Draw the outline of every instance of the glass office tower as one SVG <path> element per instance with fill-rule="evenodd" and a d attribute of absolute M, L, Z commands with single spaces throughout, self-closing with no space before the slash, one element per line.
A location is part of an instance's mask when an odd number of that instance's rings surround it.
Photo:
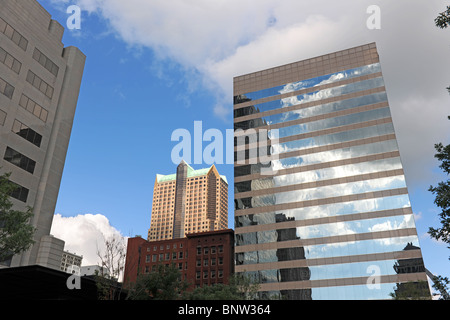
<path fill-rule="evenodd" d="M 286 299 L 388 299 L 394 296 L 413 297 L 413 291 L 419 290 L 425 298 L 430 294 L 396 138 L 376 45 L 372 43 L 346 50 L 234 78 L 235 174 L 235 202 L 236 272 L 252 276 L 260 285 L 260 298 L 274 296 Z"/>

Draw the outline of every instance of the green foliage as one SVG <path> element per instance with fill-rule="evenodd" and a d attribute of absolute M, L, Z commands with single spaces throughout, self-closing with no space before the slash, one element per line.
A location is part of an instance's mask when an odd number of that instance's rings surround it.
<path fill-rule="evenodd" d="M 32 217 L 32 208 L 29 208 L 24 212 L 12 209 L 13 205 L 10 196 L 16 187 L 13 183 L 9 181 L 10 174 L 5 174 L 0 177 L 0 261 L 4 261 L 21 252 L 28 250 L 34 242 L 33 239 L 35 228 L 31 226 L 29 222 Z"/>
<path fill-rule="evenodd" d="M 430 186 L 429 191 L 435 195 L 435 202 L 436 206 L 442 209 L 441 213 L 439 215 L 441 226 L 440 228 L 434 228 L 430 227 L 428 232 L 432 237 L 439 241 L 442 241 L 450 245 L 450 181 L 448 178 L 447 181 L 443 181 L 438 183 L 437 187 Z M 450 173 L 450 145 L 444 146 L 440 143 L 435 145 L 437 152 L 435 156 L 441 163 L 440 167 L 448 176 Z"/>
<path fill-rule="evenodd" d="M 251 300 L 256 298 L 257 290 L 258 292 L 259 285 L 252 282 L 251 278 L 241 274 L 234 274 L 230 279 L 228 285 L 222 284 L 216 284 L 212 286 L 204 286 L 196 289 L 191 292 L 186 294 L 184 298 L 191 300 Z"/>
<path fill-rule="evenodd" d="M 426 281 L 421 281 L 417 282 L 409 282 L 397 284 L 395 290 L 394 288 L 394 293 L 390 293 L 390 296 L 395 300 L 431 300 L 431 296 L 429 295 L 428 282 Z"/>
<path fill-rule="evenodd" d="M 168 265 L 159 264 L 157 269 L 147 274 L 143 274 L 139 276 L 135 284 L 130 287 L 128 293 L 128 299 L 133 300 L 233 300 L 249 300 L 256 299 L 259 285 L 254 283 L 251 278 L 240 274 L 236 274 L 230 277 L 229 284 L 218 284 L 191 289 L 191 284 L 185 280 L 181 280 L 181 273 L 174 264 Z"/>
<path fill-rule="evenodd" d="M 156 271 L 146 274 L 139 275 L 139 276 L 135 284 L 129 289 L 128 299 L 133 300 L 177 300 L 183 298 L 183 294 L 189 286 L 188 282 L 181 280 L 181 275 L 177 267 L 174 264 L 168 265 L 159 264 Z"/>
<path fill-rule="evenodd" d="M 436 195 L 434 203 L 443 210 L 439 215 L 441 224 L 441 228 L 434 228 L 430 227 L 428 232 L 430 236 L 438 240 L 444 241 L 445 243 L 450 244 L 450 179 L 446 181 L 439 182 L 437 187 L 430 186 L 429 191 Z M 441 163 L 440 167 L 448 176 L 450 173 L 450 145 L 445 146 L 441 143 L 435 145 L 436 152 L 435 156 Z M 449 280 L 447 277 L 437 276 L 433 277 L 433 286 L 440 294 L 442 300 L 450 300 L 450 295 L 448 289 Z M 450 6 L 447 6 L 446 11 L 440 13 L 438 17 L 435 20 L 435 25 L 442 29 L 447 28 L 450 24 Z M 450 86 L 446 88 L 450 94 Z M 447 117 L 450 121 L 450 116 Z"/>
<path fill-rule="evenodd" d="M 450 24 L 450 6 L 447 6 L 446 11 L 440 13 L 438 17 L 435 20 L 435 22 L 436 26 L 442 29 L 447 28 Z"/>
<path fill-rule="evenodd" d="M 439 276 L 435 276 L 432 280 L 433 280 L 433 288 L 437 290 L 440 294 L 440 300 L 450 300 L 450 297 L 449 290 L 448 286 L 450 282 L 448 278 L 446 277 Z"/>
<path fill-rule="evenodd" d="M 438 27 L 442 29 L 447 28 L 450 24 L 450 6 L 447 6 L 447 7 L 446 11 L 440 13 L 438 17 L 435 20 L 435 25 Z M 446 88 L 449 93 L 450 93 L 450 86 Z"/>
<path fill-rule="evenodd" d="M 98 300 L 120 300 L 122 297 L 122 287 L 120 283 L 114 278 L 112 278 L 102 272 L 95 271 L 94 279 L 96 283 L 98 298 Z"/>
<path fill-rule="evenodd" d="M 437 228 L 430 227 L 428 232 L 432 238 L 450 244 L 450 180 L 448 179 L 445 181 L 439 182 L 436 187 L 430 186 L 429 191 L 435 195 L 434 203 L 442 210 L 439 215 L 441 226 Z M 435 144 L 436 152 L 435 156 L 441 163 L 439 167 L 448 175 L 450 174 L 450 145 L 445 146 L 441 143 Z M 448 291 L 449 278 L 438 276 L 433 278 L 433 286 L 440 294 L 442 300 L 450 300 L 450 295 Z M 450 121 L 450 116 L 448 118 Z M 448 246 L 449 250 L 450 246 Z"/>

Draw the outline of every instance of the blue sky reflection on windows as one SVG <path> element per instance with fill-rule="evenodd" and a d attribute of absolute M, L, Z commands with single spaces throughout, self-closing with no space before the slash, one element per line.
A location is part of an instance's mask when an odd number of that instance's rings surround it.
<path fill-rule="evenodd" d="M 412 243 L 413 246 L 419 246 L 418 236 L 405 236 L 401 237 L 379 239 L 361 240 L 329 244 L 309 245 L 303 246 L 305 255 L 305 259 L 312 259 L 336 257 L 357 255 L 364 254 L 371 254 L 402 251 L 408 243 Z M 238 255 L 238 261 L 243 262 L 238 264 L 246 264 L 264 263 L 277 262 L 278 259 L 276 254 L 277 250 L 270 250 L 249 251 L 236 254 Z"/>
<path fill-rule="evenodd" d="M 322 85 L 327 84 L 338 82 L 344 80 L 362 76 L 379 72 L 381 72 L 381 67 L 379 63 L 375 63 L 370 65 L 364 66 L 335 73 L 321 76 L 297 82 L 287 84 L 275 87 L 248 93 L 245 94 L 245 97 L 252 100 L 257 100 L 263 98 L 279 95 Z"/>
<path fill-rule="evenodd" d="M 405 194 L 393 196 L 360 200 L 315 206 L 309 206 L 301 208 L 265 212 L 252 215 L 251 219 L 245 215 L 236 217 L 241 226 L 249 226 L 255 223 L 259 225 L 276 223 L 276 214 L 283 214 L 287 219 L 304 220 L 317 218 L 330 217 L 342 215 L 363 213 L 390 210 L 394 210 L 400 208 L 410 208 L 409 196 Z"/>

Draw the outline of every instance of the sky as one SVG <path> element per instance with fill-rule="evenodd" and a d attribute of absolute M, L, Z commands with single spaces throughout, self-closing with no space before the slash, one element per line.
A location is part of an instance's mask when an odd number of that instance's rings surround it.
<path fill-rule="evenodd" d="M 128 237 L 139 235 L 145 238 L 150 224 L 153 187 L 156 174 L 174 174 L 177 164 L 172 162 L 171 151 L 178 142 L 171 140 L 172 134 L 177 129 L 194 130 L 194 121 L 201 121 L 203 129 L 219 129 L 225 135 L 226 129 L 233 129 L 232 106 L 233 77 L 373 42 L 377 44 L 385 82 L 425 264 L 432 273 L 450 277 L 450 251 L 445 244 L 431 239 L 427 233 L 429 227 L 439 227 L 438 209 L 428 188 L 447 178 L 438 167 L 434 146 L 435 142 L 450 143 L 450 127 L 447 118 L 450 113 L 450 97 L 445 88 L 450 85 L 450 29 L 439 29 L 434 24 L 435 17 L 447 7 L 445 1 L 329 0 L 169 0 L 37 0 L 48 12 L 67 29 L 62 42 L 67 46 L 77 46 L 87 57 L 86 65 L 51 234 L 66 240 L 66 250 L 84 255 L 83 265 L 96 264 L 98 260 L 96 253 L 104 238 L 116 234 Z M 224 164 L 215 164 L 220 174 L 226 175 L 229 182 L 229 227 L 234 228 L 233 164 L 227 164 L 224 154 Z M 81 10 L 80 29 L 69 29 L 68 19 L 74 13 L 66 8 L 76 4 Z M 378 29 L 369 28 L 374 12 L 367 9 L 372 5 L 379 7 Z M 195 170 L 211 166 L 207 163 L 192 164 Z"/>

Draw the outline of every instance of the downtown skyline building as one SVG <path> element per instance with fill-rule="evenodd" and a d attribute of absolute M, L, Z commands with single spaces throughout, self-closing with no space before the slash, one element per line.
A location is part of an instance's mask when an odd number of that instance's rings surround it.
<path fill-rule="evenodd" d="M 138 236 L 128 239 L 124 275 L 124 287 L 133 286 L 139 276 L 156 272 L 160 266 L 168 266 L 173 265 L 179 270 L 181 279 L 189 282 L 192 289 L 195 288 L 219 284 L 228 284 L 230 278 L 234 273 L 234 232 L 231 228 L 212 231 L 200 232 L 186 234 L 184 238 L 179 238 L 156 241 L 147 241 Z"/>
<path fill-rule="evenodd" d="M 226 177 L 219 174 L 214 164 L 208 168 L 195 170 L 183 160 L 178 166 L 175 174 L 164 175 L 158 174 L 155 180 L 153 196 L 151 219 L 151 223 L 148 233 L 147 241 L 156 241 L 172 239 L 184 238 L 186 234 L 223 230 L 228 228 L 228 183 Z"/>
<path fill-rule="evenodd" d="M 394 295 L 406 294 L 411 285 L 421 290 L 424 297 L 431 297 L 396 137 L 376 44 L 370 43 L 364 45 L 240 76 L 234 77 L 234 109 L 235 153 L 234 176 L 236 273 L 245 273 L 261 284 L 259 294 L 261 298 L 274 296 L 292 300 L 355 299 L 389 299 Z"/>
<path fill-rule="evenodd" d="M 64 247 L 64 240 L 54 238 L 50 233 L 60 186 L 84 69 L 86 57 L 78 48 L 70 46 L 66 47 L 62 42 L 64 27 L 52 18 L 50 14 L 35 0 L 2 0 L 0 8 L 0 174 L 11 173 L 10 179 L 18 188 L 11 196 L 15 210 L 25 211 L 29 207 L 33 208 L 32 226 L 36 228 L 33 246 L 27 251 L 0 262 L 0 267 L 17 267 L 35 265 L 59 269 Z"/>

